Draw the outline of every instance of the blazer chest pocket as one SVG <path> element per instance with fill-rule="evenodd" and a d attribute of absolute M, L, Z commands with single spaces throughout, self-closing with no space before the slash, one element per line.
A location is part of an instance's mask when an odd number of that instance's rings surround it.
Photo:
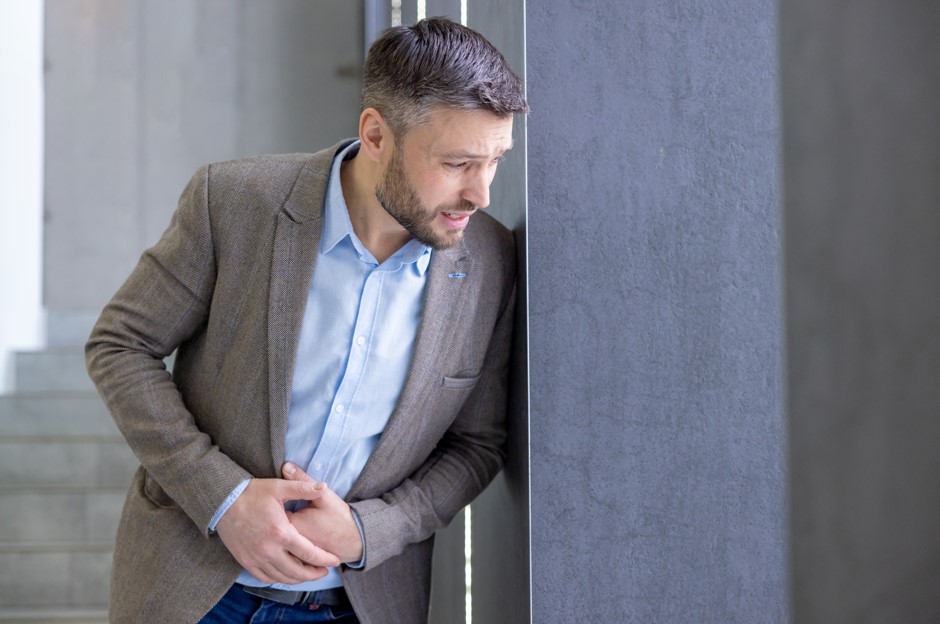
<path fill-rule="evenodd" d="M 446 388 L 463 389 L 468 389 L 474 387 L 477 383 L 481 375 L 478 374 L 473 376 L 443 377 L 441 385 Z"/>

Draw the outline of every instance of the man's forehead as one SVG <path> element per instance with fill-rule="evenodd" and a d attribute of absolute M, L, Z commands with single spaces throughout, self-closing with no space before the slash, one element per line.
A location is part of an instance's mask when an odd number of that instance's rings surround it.
<path fill-rule="evenodd" d="M 430 108 L 426 114 L 426 123 L 432 125 L 439 123 L 458 121 L 474 121 L 494 123 L 512 123 L 513 115 L 502 116 L 488 110 L 479 108 L 471 108 L 467 109 L 438 105 Z"/>
<path fill-rule="evenodd" d="M 479 152 L 468 146 L 469 147 L 458 147 L 452 150 L 446 151 L 442 151 L 439 155 L 446 158 L 463 159 L 478 159 L 490 157 L 492 155 L 488 152 Z M 496 146 L 498 152 L 497 155 L 507 152 L 512 149 L 514 142 L 510 135 L 508 144 L 502 143 Z"/>
<path fill-rule="evenodd" d="M 425 123 L 415 127 L 412 133 L 425 148 L 442 157 L 485 158 L 504 153 L 513 147 L 512 129 L 513 121 L 512 116 L 501 117 L 484 110 L 438 109 L 431 112 Z"/>

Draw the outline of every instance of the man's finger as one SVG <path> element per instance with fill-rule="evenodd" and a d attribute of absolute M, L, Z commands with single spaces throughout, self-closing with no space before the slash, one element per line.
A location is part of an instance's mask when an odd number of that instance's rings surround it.
<path fill-rule="evenodd" d="M 320 578 L 326 574 L 326 568 L 322 566 L 310 565 L 307 564 L 288 553 L 284 553 L 283 557 L 277 560 L 273 560 L 267 564 L 268 575 L 276 578 L 278 582 L 288 584 L 296 584 L 313 580 Z"/>
<path fill-rule="evenodd" d="M 249 573 L 255 578 L 263 583 L 268 584 L 273 584 L 277 581 L 265 573 L 262 569 L 263 568 L 256 566 L 246 568 Z"/>
<path fill-rule="evenodd" d="M 329 491 L 324 483 L 311 480 L 305 481 L 282 481 L 282 497 L 284 501 L 291 500 L 299 500 L 314 501 L 320 499 L 325 493 Z"/>
<path fill-rule="evenodd" d="M 284 544 L 284 548 L 299 561 L 298 562 L 309 566 L 320 567 L 334 567 L 339 566 L 341 562 L 337 556 L 317 546 L 310 540 L 295 530 L 290 540 Z"/>
<path fill-rule="evenodd" d="M 340 565 L 340 559 L 335 555 L 317 546 L 308 540 L 301 538 L 287 547 L 289 552 L 303 563 L 309 566 L 320 567 L 328 566 L 335 567 Z"/>
<path fill-rule="evenodd" d="M 282 468 L 282 472 L 285 479 L 293 481 L 303 481 L 315 483 L 317 482 L 309 475 L 295 464 L 291 462 L 285 462 Z"/>

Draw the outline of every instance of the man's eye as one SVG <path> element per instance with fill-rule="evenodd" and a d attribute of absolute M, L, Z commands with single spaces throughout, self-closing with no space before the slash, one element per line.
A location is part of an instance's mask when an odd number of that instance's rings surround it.
<path fill-rule="evenodd" d="M 466 162 L 449 162 L 444 164 L 448 168 L 458 170 L 465 168 L 467 164 Z"/>

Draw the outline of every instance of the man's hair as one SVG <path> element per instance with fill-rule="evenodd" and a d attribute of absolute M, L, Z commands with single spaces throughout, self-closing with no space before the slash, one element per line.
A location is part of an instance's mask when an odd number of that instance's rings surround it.
<path fill-rule="evenodd" d="M 443 17 L 430 17 L 410 26 L 398 26 L 385 30 L 370 47 L 364 67 L 362 98 L 363 109 L 372 107 L 379 111 L 396 137 L 400 138 L 412 127 L 423 122 L 432 106 L 442 106 L 465 110 L 487 110 L 501 117 L 528 111 L 520 80 L 512 71 L 502 54 L 478 32 Z"/>

